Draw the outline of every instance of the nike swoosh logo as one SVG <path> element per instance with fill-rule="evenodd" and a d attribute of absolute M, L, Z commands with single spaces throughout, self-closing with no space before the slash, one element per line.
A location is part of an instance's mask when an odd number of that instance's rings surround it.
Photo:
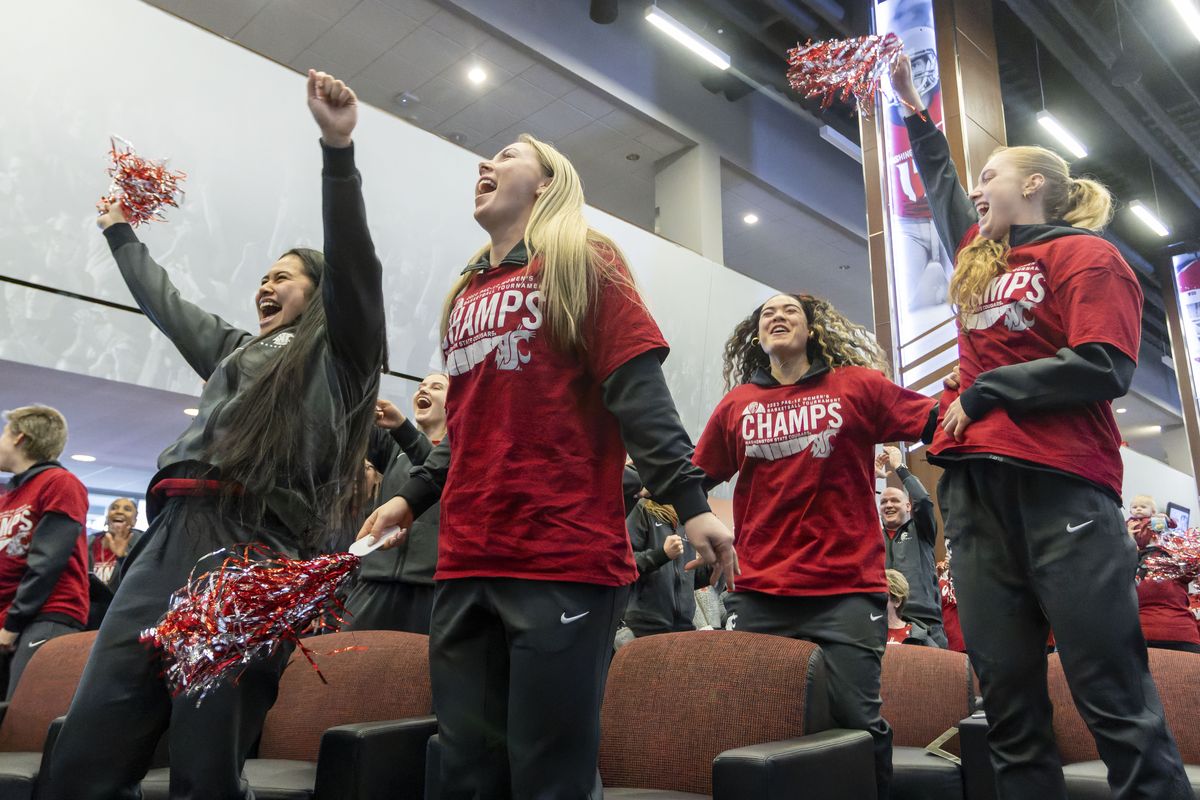
<path fill-rule="evenodd" d="M 1069 524 L 1065 527 L 1068 533 L 1073 533 L 1092 524 L 1095 520 L 1091 520 L 1074 526 Z"/>
<path fill-rule="evenodd" d="M 33 642 L 30 642 L 28 646 L 32 649 L 45 643 L 49 639 L 44 639 Z"/>
<path fill-rule="evenodd" d="M 882 619 L 883 615 L 884 614 L 871 614 L 870 616 L 870 620 L 873 621 L 877 621 L 881 619 Z"/>
<path fill-rule="evenodd" d="M 568 624 L 578 620 L 588 615 L 591 611 L 586 611 L 582 613 L 574 616 L 568 617 L 564 611 L 559 619 L 562 624 Z"/>

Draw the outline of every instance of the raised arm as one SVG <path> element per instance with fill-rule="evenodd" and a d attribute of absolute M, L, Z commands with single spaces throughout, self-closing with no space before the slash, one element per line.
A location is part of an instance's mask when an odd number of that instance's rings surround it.
<path fill-rule="evenodd" d="M 380 370 L 384 361 L 385 321 L 382 291 L 382 267 L 377 257 L 367 224 L 361 188 L 362 178 L 355 166 L 352 133 L 357 121 L 357 99 L 355 93 L 341 81 L 326 73 L 309 70 L 307 83 L 308 105 L 320 129 L 324 161 L 322 176 L 325 273 L 320 283 L 327 320 L 327 336 L 339 366 L 350 370 L 356 378 L 362 379 Z"/>
<path fill-rule="evenodd" d="M 947 253 L 955 254 L 968 229 L 978 221 L 978 215 L 960 181 L 950 155 L 949 146 L 945 136 L 925 114 L 920 94 L 913 84 L 909 56 L 902 56 L 893 69 L 891 76 L 893 87 L 905 106 L 905 121 L 916 167 L 924 187 L 939 237 Z"/>
<path fill-rule="evenodd" d="M 147 317 L 174 345 L 189 365 L 205 380 L 210 376 L 224 357 L 252 338 L 252 334 L 231 325 L 219 316 L 210 313 L 183 299 L 163 268 L 155 262 L 125 219 L 118 204 L 106 206 L 97 221 L 106 238 L 121 274 L 137 305 Z"/>

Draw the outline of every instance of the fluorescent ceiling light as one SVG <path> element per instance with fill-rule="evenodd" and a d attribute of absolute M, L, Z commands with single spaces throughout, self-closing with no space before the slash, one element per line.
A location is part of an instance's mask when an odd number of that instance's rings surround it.
<path fill-rule="evenodd" d="M 185 408 L 182 412 L 189 416 L 194 417 L 198 416 L 199 412 L 199 408 Z"/>
<path fill-rule="evenodd" d="M 76 461 L 89 463 L 96 461 L 96 457 L 90 455 L 82 454 L 74 454 L 70 456 L 71 459 Z"/>
<path fill-rule="evenodd" d="M 1121 414 L 1127 413 L 1127 409 L 1123 407 L 1120 407 L 1115 409 L 1116 413 Z"/>
<path fill-rule="evenodd" d="M 754 225 L 758 223 L 759 217 L 755 214 L 751 212 L 744 215 L 743 220 L 746 225 Z"/>
<path fill-rule="evenodd" d="M 1156 234 L 1161 237 L 1165 237 L 1169 235 L 1170 231 L 1166 226 L 1158 217 L 1139 201 L 1134 201 L 1129 206 L 1130 210 L 1149 228 Z"/>
<path fill-rule="evenodd" d="M 731 63 L 728 55 L 711 44 L 691 30 L 661 10 L 653 5 L 646 9 L 646 20 L 675 40 L 717 68 L 723 70 L 727 70 Z"/>
<path fill-rule="evenodd" d="M 1087 150 L 1085 146 L 1058 121 L 1049 111 L 1043 110 L 1037 114 L 1037 121 L 1048 131 L 1077 159 L 1081 159 L 1087 156 Z"/>
<path fill-rule="evenodd" d="M 1186 26 L 1197 39 L 1200 39 L 1200 7 L 1197 6 L 1195 0 L 1170 0 L 1172 4 L 1183 20 Z"/>

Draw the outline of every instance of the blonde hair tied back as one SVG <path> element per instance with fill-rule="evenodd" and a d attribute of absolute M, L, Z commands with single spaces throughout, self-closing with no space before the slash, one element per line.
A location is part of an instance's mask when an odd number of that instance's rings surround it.
<path fill-rule="evenodd" d="M 1044 180 L 1042 188 L 1046 217 L 1050 220 L 1062 220 L 1072 226 L 1097 231 L 1102 230 L 1112 218 L 1113 202 L 1111 194 L 1104 185 L 1090 178 L 1070 178 L 1068 163 L 1053 151 L 1037 146 L 998 147 L 991 155 L 1004 154 L 1023 175 L 1041 174 Z M 992 279 L 1006 271 L 1009 246 L 1007 234 L 1002 240 L 991 240 L 977 236 L 959 252 L 949 289 L 949 299 L 956 307 L 960 319 L 977 311 Z"/>

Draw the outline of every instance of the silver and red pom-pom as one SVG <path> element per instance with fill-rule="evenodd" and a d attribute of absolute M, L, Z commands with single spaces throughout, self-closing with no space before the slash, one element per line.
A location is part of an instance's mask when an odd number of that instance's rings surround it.
<path fill-rule="evenodd" d="M 344 608 L 337 596 L 362 560 L 351 553 L 336 553 L 302 561 L 286 558 L 261 545 L 251 545 L 225 551 L 229 554 L 218 568 L 194 577 L 172 596 L 169 609 L 156 626 L 142 632 L 140 639 L 160 650 L 165 664 L 164 675 L 174 694 L 186 694 L 200 699 L 223 681 L 235 682 L 248 663 L 269 657 L 285 642 L 294 642 L 320 675 L 312 652 L 299 637 L 314 627 L 324 627 L 327 616 L 340 622 Z"/>
<path fill-rule="evenodd" d="M 830 40 L 798 46 L 787 52 L 789 67 L 787 78 L 792 88 L 809 98 L 820 96 L 822 108 L 827 108 L 836 97 L 845 102 L 852 94 L 862 115 L 869 115 L 882 79 L 903 54 L 903 42 L 893 32 L 882 35 L 872 35 L 843 40 Z"/>
<path fill-rule="evenodd" d="M 101 198 L 97 205 L 98 210 L 103 211 L 105 207 L 118 202 L 129 224 L 135 226 L 152 220 L 166 221 L 162 209 L 166 206 L 177 207 L 184 193 L 178 184 L 187 177 L 185 172 L 169 170 L 163 162 L 146 159 L 136 154 L 129 143 L 114 136 L 110 141 L 110 152 L 111 164 L 107 171 L 112 180 L 107 195 Z"/>

